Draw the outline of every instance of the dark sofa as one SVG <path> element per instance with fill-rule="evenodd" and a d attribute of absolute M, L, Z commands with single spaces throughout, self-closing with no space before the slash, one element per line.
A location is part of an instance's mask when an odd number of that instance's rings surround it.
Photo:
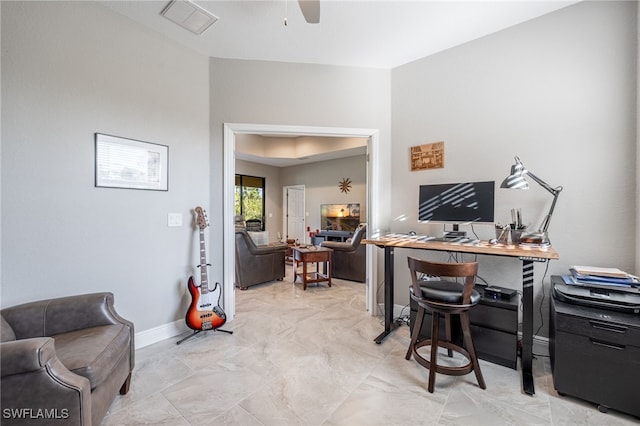
<path fill-rule="evenodd" d="M 257 246 L 248 233 L 244 230 L 240 229 L 236 229 L 235 234 L 235 264 L 236 286 L 243 290 L 254 285 L 275 280 L 282 280 L 285 275 L 285 255 L 288 248 L 287 244 L 282 244 L 263 246 Z"/>
<path fill-rule="evenodd" d="M 114 298 L 112 293 L 95 293 L 38 301 L 7 308 L 0 310 L 1 341 L 0 345 L 1 375 L 0 385 L 3 425 L 45 424 L 50 425 L 99 425 L 118 393 L 124 394 L 128 393 L 134 362 L 134 327 L 132 323 L 119 316 L 114 309 Z"/>
<path fill-rule="evenodd" d="M 332 276 L 336 278 L 360 282 L 366 282 L 366 246 L 360 242 L 366 236 L 366 223 L 359 224 L 351 238 L 345 242 L 329 241 L 322 242 L 321 246 L 333 249 L 332 260 Z"/>

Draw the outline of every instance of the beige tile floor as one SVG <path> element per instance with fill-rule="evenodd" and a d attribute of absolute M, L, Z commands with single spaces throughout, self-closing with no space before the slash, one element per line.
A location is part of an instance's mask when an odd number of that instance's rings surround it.
<path fill-rule="evenodd" d="M 216 332 L 203 333 L 177 346 L 178 336 L 138 350 L 131 388 L 129 395 L 117 397 L 102 425 L 443 425 L 638 425 L 638 419 L 616 412 L 600 413 L 594 405 L 567 397 L 561 397 L 554 391 L 548 357 L 537 357 L 534 363 L 536 394 L 532 397 L 522 393 L 519 371 L 480 361 L 487 386 L 486 390 L 479 389 L 473 374 L 457 378 L 437 375 L 435 393 L 426 392 L 427 370 L 404 358 L 409 341 L 409 328 L 404 326 L 395 331 L 379 346 L 372 341 L 382 330 L 382 317 L 370 317 L 365 310 L 365 292 L 363 284 L 335 279 L 331 289 L 322 284 L 303 291 L 301 284 L 292 285 L 290 276 L 285 281 L 269 283 L 236 292 L 236 319 L 222 327 L 234 331 L 233 335 Z"/>

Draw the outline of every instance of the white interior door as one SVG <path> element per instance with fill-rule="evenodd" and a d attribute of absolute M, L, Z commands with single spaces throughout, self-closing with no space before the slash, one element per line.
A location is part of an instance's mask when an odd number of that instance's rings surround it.
<path fill-rule="evenodd" d="M 286 227 L 285 234 L 286 238 L 298 240 L 300 243 L 305 242 L 305 210 L 304 212 L 305 189 L 303 185 L 293 186 L 285 187 L 285 207 Z"/>

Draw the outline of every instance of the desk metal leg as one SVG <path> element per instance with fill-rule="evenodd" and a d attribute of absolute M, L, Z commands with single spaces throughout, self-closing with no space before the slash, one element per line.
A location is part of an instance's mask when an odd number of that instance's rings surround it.
<path fill-rule="evenodd" d="M 385 246 L 384 260 L 385 264 L 385 281 L 384 286 L 385 290 L 384 301 L 384 305 L 385 327 L 383 332 L 373 340 L 378 344 L 382 343 L 382 340 L 398 326 L 393 321 L 394 289 L 394 248 L 390 246 Z"/>
<path fill-rule="evenodd" d="M 534 263 L 530 260 L 522 260 L 523 282 L 523 315 L 522 338 L 522 353 L 521 360 L 523 387 L 526 394 L 531 395 L 535 394 L 534 383 L 532 369 L 533 347 L 533 315 Z"/>

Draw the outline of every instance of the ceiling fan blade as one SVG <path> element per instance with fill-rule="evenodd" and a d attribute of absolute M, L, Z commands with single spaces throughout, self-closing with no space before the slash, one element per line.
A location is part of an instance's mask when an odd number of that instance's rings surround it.
<path fill-rule="evenodd" d="M 298 4 L 307 23 L 311 23 L 315 24 L 319 23 L 320 19 L 320 0 L 298 0 Z"/>

